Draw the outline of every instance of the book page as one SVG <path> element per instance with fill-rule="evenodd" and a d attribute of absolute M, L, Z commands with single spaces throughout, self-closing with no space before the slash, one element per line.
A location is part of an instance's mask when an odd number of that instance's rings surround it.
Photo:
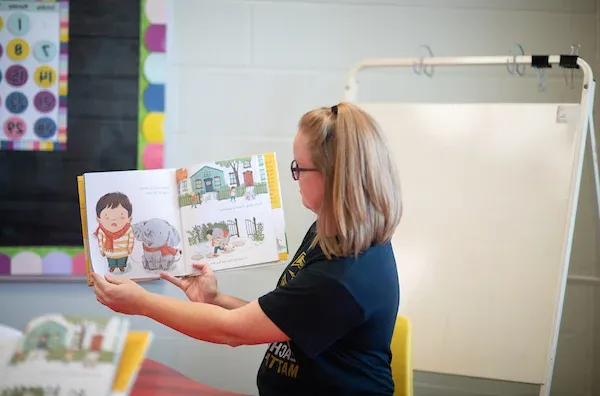
<path fill-rule="evenodd" d="M 59 314 L 49 314 L 34 319 L 27 325 L 23 337 L 15 343 L 4 368 L 3 377 L 0 383 L 0 394 L 21 395 L 47 395 L 68 396 L 72 395 L 105 396 L 110 393 L 129 325 L 127 319 L 115 316 L 108 318 L 88 318 L 72 317 Z"/>
<path fill-rule="evenodd" d="M 169 169 L 90 173 L 85 175 L 85 189 L 87 220 L 87 236 L 89 240 L 89 253 L 94 272 L 101 274 L 109 273 L 117 277 L 121 276 L 136 279 L 149 279 L 158 278 L 160 272 L 165 271 L 177 275 L 185 275 L 185 262 L 182 249 L 181 221 L 178 204 L 178 194 L 174 171 Z"/>
<path fill-rule="evenodd" d="M 264 154 L 200 164 L 178 170 L 176 178 L 179 186 L 182 225 L 183 229 L 183 242 L 189 267 L 194 263 L 207 262 L 215 271 L 278 261 L 279 257 L 277 227 L 269 193 L 267 169 Z"/>

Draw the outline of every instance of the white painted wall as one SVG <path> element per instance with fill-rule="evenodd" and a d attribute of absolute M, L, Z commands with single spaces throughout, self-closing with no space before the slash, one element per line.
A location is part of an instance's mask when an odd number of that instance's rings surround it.
<path fill-rule="evenodd" d="M 168 166 L 182 166 L 199 161 L 273 150 L 277 152 L 283 184 L 283 197 L 290 247 L 294 250 L 314 217 L 301 208 L 299 194 L 288 173 L 292 139 L 299 116 L 314 106 L 331 105 L 342 98 L 346 71 L 356 62 L 366 57 L 420 55 L 419 45 L 427 43 L 438 56 L 506 54 L 515 42 L 522 43 L 528 53 L 568 52 L 572 43 L 581 44 L 580 54 L 594 65 L 598 65 L 598 5 L 596 0 L 402 0 L 311 0 L 301 1 L 173 0 L 169 71 L 171 78 L 167 90 L 166 154 Z M 502 67 L 493 69 L 465 68 L 436 71 L 433 79 L 416 76 L 409 70 L 366 73 L 361 77 L 361 94 L 365 99 L 419 101 L 576 101 L 580 91 L 567 89 L 560 70 L 551 72 L 546 93 L 537 92 L 535 74 L 529 67 L 527 78 L 512 77 Z M 599 289 L 583 284 L 569 283 L 552 395 L 578 396 L 600 394 L 600 297 Z M 255 375 L 264 351 L 264 346 L 232 348 L 205 344 L 188 338 L 142 318 L 133 318 L 134 328 L 149 328 L 157 334 L 149 356 L 172 366 L 195 379 L 216 386 L 256 395 Z M 4 284 L 0 284 L 0 321 L 21 329 L 32 316 L 59 311 L 86 315 L 109 314 L 96 301 L 88 286 L 70 283 L 59 289 L 53 284 Z M 537 395 L 535 388 L 471 379 L 416 373 L 416 396 Z M 592 178 L 587 166 L 571 274 L 600 275 L 595 243 Z M 223 291 L 253 300 L 275 286 L 282 266 L 221 273 L 218 280 Z M 145 286 L 150 290 L 179 297 L 183 294 L 162 282 Z"/>

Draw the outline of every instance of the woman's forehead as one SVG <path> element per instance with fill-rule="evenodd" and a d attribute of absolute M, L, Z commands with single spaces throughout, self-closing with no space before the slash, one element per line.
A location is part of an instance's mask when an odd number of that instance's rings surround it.
<path fill-rule="evenodd" d="M 310 160 L 310 154 L 308 148 L 308 142 L 305 134 L 298 132 L 294 140 L 293 147 L 293 153 L 294 159 L 300 163 L 305 162 Z"/>

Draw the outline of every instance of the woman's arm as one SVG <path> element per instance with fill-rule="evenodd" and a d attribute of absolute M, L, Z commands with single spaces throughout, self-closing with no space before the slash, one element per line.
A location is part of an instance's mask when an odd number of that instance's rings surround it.
<path fill-rule="evenodd" d="M 219 292 L 215 299 L 211 303 L 228 310 L 236 309 L 244 306 L 249 303 L 249 302 L 230 295 Z"/>
<path fill-rule="evenodd" d="M 208 342 L 233 346 L 262 344 L 290 340 L 264 313 L 256 301 L 247 303 L 234 297 L 224 295 L 222 302 L 226 304 L 245 304 L 238 308 L 229 308 L 213 305 L 184 301 L 167 296 L 150 293 L 146 298 L 141 308 L 141 314 L 175 330 L 196 339 Z"/>
<path fill-rule="evenodd" d="M 95 294 L 98 301 L 116 312 L 132 315 L 142 315 L 161 323 L 177 331 L 199 340 L 233 346 L 262 344 L 290 340 L 266 315 L 256 300 L 235 309 L 227 309 L 214 305 L 181 300 L 167 296 L 149 292 L 130 279 L 114 277 L 107 274 L 103 276 L 96 273 L 92 273 Z"/>

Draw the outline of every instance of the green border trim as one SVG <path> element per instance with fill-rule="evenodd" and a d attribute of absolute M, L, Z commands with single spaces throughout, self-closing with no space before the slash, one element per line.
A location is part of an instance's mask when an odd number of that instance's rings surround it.
<path fill-rule="evenodd" d="M 31 252 L 35 253 L 42 257 L 50 253 L 58 251 L 65 253 L 72 258 L 80 253 L 85 253 L 81 246 L 74 246 L 70 247 L 60 246 L 40 246 L 38 247 L 4 247 L 0 248 L 0 251 L 11 258 L 17 254 L 24 251 Z"/>

